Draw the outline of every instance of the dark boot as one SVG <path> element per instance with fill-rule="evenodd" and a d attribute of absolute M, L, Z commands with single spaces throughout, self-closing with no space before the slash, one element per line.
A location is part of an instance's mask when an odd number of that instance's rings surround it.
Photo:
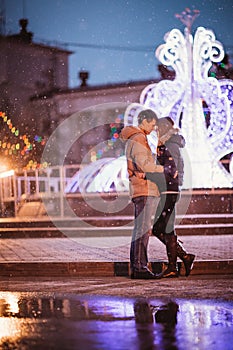
<path fill-rule="evenodd" d="M 189 275 L 191 271 L 193 266 L 193 262 L 195 258 L 195 255 L 193 254 L 188 254 L 184 249 L 181 243 L 181 242 L 178 241 L 177 244 L 177 256 L 183 261 L 185 269 L 185 276 L 189 276 Z"/>
<path fill-rule="evenodd" d="M 139 270 L 136 270 L 132 271 L 131 275 L 131 279 L 147 279 L 145 280 L 152 279 L 157 279 L 157 277 L 154 273 L 149 270 L 147 266 L 145 266 Z"/>
<path fill-rule="evenodd" d="M 166 246 L 168 259 L 168 265 L 167 269 L 157 276 L 159 278 L 171 278 L 178 277 L 178 272 L 176 267 L 177 259 L 177 236 L 173 235 L 166 235 L 165 242 L 166 242 Z"/>
<path fill-rule="evenodd" d="M 190 254 L 185 251 L 184 248 L 179 240 L 177 242 L 177 256 L 183 261 L 185 269 L 185 276 L 189 276 L 190 273 L 192 268 L 194 259 L 195 259 L 195 255 L 194 254 Z M 162 243 L 166 244 L 165 241 L 165 235 L 161 233 L 159 233 L 153 232 L 153 233 Z"/>

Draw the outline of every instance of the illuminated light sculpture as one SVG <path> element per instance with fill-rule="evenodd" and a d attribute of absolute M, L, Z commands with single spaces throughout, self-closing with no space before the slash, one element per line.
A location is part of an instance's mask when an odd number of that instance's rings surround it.
<path fill-rule="evenodd" d="M 127 164 L 126 160 L 124 156 L 117 158 L 103 158 L 96 161 L 86 166 L 75 174 L 67 185 L 65 191 L 66 193 L 83 192 L 91 193 L 96 192 L 127 192 L 129 189 L 127 168 Z"/>
<path fill-rule="evenodd" d="M 233 160 L 231 160 L 228 172 L 220 162 L 221 158 L 233 152 L 233 81 L 228 79 L 219 80 L 208 76 L 208 72 L 213 62 L 221 62 L 224 56 L 224 51 L 221 43 L 216 40 L 213 31 L 198 26 L 194 38 L 191 34 L 191 27 L 194 20 L 198 15 L 200 11 L 187 9 L 180 15 L 176 15 L 186 26 L 183 35 L 179 29 L 173 29 L 164 36 L 165 43 L 158 47 L 155 54 L 162 64 L 173 67 L 176 74 L 174 80 L 163 80 L 158 83 L 149 85 L 142 91 L 139 103 L 131 103 L 126 110 L 124 120 L 124 125 L 137 125 L 137 115 L 143 108 L 152 108 L 160 118 L 169 115 L 180 129 L 186 140 L 186 145 L 184 154 L 185 168 L 184 189 L 197 188 L 232 188 L 233 182 Z M 82 171 L 88 174 L 88 183 L 84 182 L 82 186 L 78 186 L 78 176 L 74 177 L 67 188 L 67 192 L 74 192 L 78 190 L 90 192 L 97 188 L 95 178 L 98 174 L 98 191 L 107 192 L 116 189 L 122 175 L 123 179 L 127 178 L 126 160 L 124 156 L 113 160 L 106 158 L 87 166 L 86 170 L 79 171 L 83 179 Z M 157 137 L 152 133 L 148 137 L 151 148 L 155 151 L 157 143 Z M 106 166 L 109 170 L 110 161 L 114 161 L 114 166 L 117 176 L 113 180 L 111 171 L 102 171 Z M 210 115 L 210 119 L 207 126 L 204 113 L 203 102 L 207 105 Z M 121 190 L 129 190 L 125 180 Z M 90 185 L 93 180 L 93 186 Z"/>
<path fill-rule="evenodd" d="M 226 79 L 218 81 L 215 77 L 208 77 L 208 72 L 213 62 L 220 62 L 224 56 L 224 51 L 220 42 L 216 41 L 213 31 L 198 26 L 194 39 L 190 32 L 193 19 L 198 14 L 195 11 L 192 17 L 191 10 L 187 9 L 181 15 L 177 15 L 186 25 L 184 36 L 178 29 L 174 29 L 165 35 L 165 44 L 160 45 L 156 51 L 156 56 L 164 65 L 172 67 L 175 71 L 176 75 L 174 80 L 164 80 L 156 84 L 149 84 L 142 92 L 140 98 L 140 104 L 133 104 L 128 107 L 125 116 L 125 124 L 135 124 L 138 111 L 143 108 L 152 108 L 160 118 L 170 115 L 186 139 L 185 164 L 190 163 L 186 173 L 184 188 L 210 188 L 233 187 L 233 174 L 229 173 L 220 162 L 221 158 L 233 152 L 233 112 L 232 108 L 233 96 L 233 81 Z M 203 100 L 208 107 L 210 115 L 209 126 L 206 122 L 203 107 Z"/>

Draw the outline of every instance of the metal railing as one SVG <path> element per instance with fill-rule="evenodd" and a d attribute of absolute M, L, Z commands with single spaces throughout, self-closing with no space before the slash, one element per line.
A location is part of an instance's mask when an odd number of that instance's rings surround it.
<path fill-rule="evenodd" d="M 66 187 L 73 177 L 82 167 L 78 164 L 74 165 L 54 166 L 44 169 L 38 169 L 17 173 L 12 170 L 3 172 L 0 173 L 0 217 L 10 217 L 17 216 L 24 203 L 31 202 L 46 203 L 53 204 L 57 216 L 63 217 L 66 215 L 64 205 L 64 201 L 68 196 L 73 197 L 80 197 L 79 193 L 66 194 Z M 211 192 L 217 192 L 219 191 L 213 188 L 212 187 Z M 196 194 L 199 190 L 195 190 Z M 91 196 L 95 194 L 87 194 Z"/>
<path fill-rule="evenodd" d="M 11 171 L 0 173 L 0 209 L 1 217 L 17 216 L 21 203 L 28 201 L 41 201 L 41 197 L 46 198 L 60 197 L 60 206 L 61 204 L 60 213 L 63 216 L 62 204 L 66 186 L 76 172 L 80 170 L 80 165 L 70 165 L 68 166 L 55 166 L 44 169 L 38 169 L 27 171 L 23 171 L 22 173 L 18 173 Z"/>

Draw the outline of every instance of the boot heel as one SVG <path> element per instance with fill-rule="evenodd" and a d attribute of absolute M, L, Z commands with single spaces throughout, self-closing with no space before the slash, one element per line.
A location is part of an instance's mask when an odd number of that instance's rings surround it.
<path fill-rule="evenodd" d="M 193 254 L 187 254 L 187 255 L 182 258 L 184 259 L 182 259 L 184 264 L 185 270 L 186 271 L 185 275 L 187 278 L 190 274 L 193 267 L 193 263 L 195 258 L 195 255 Z"/>

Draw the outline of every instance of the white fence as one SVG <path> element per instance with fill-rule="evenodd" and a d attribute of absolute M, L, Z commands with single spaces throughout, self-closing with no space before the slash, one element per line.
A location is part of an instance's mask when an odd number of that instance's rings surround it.
<path fill-rule="evenodd" d="M 31 171 L 25 171 L 22 173 L 15 173 L 13 170 L 0 173 L 0 207 L 1 217 L 16 216 L 21 203 L 27 201 L 40 201 L 42 196 L 45 198 L 50 198 L 54 196 L 59 197 L 60 195 L 62 202 L 65 191 L 65 188 L 69 181 L 80 168 L 80 165 L 56 166 L 45 169 L 38 169 Z"/>
<path fill-rule="evenodd" d="M 69 195 L 65 194 L 65 189 L 71 179 L 80 169 L 80 165 L 76 164 L 77 165 L 59 166 L 55 166 L 44 169 L 37 169 L 33 171 L 25 171 L 21 173 L 15 173 L 13 170 L 0 173 L 0 217 L 8 217 L 17 216 L 23 203 L 32 201 L 37 202 L 42 202 L 42 198 L 55 204 L 56 208 L 56 214 L 62 217 L 65 215 L 64 211 L 64 197 Z M 79 197 L 78 192 L 73 194 L 69 194 L 70 197 Z M 210 191 L 217 192 L 213 187 Z"/>

